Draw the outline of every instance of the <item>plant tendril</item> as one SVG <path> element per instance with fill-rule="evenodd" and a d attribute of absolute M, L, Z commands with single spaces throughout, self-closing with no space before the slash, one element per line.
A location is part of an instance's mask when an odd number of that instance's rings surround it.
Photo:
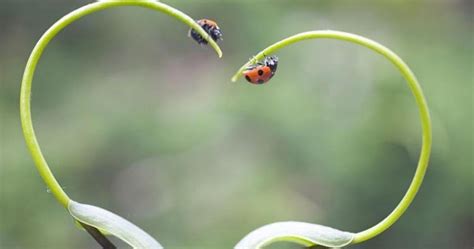
<path fill-rule="evenodd" d="M 70 199 L 58 183 L 51 171 L 42 153 L 33 128 L 31 117 L 31 90 L 34 73 L 37 64 L 44 50 L 50 41 L 63 29 L 70 24 L 82 17 L 92 13 L 112 7 L 123 6 L 139 6 L 159 11 L 174 17 L 196 30 L 203 36 L 216 51 L 220 58 L 222 53 L 219 47 L 199 25 L 190 17 L 178 10 L 159 2 L 147 0 L 108 0 L 93 3 L 82 7 L 68 14 L 59 20 L 51 27 L 46 31 L 37 43 L 30 56 L 25 69 L 22 82 L 20 100 L 20 110 L 22 127 L 25 139 L 36 166 L 39 172 L 56 199 L 66 208 Z"/>
<path fill-rule="evenodd" d="M 422 130 L 422 146 L 416 171 L 408 189 L 400 202 L 390 214 L 377 224 L 370 228 L 355 234 L 353 244 L 362 242 L 370 239 L 385 231 L 399 219 L 409 206 L 415 197 L 421 185 L 428 166 L 432 143 L 432 127 L 428 107 L 420 85 L 412 71 L 402 59 L 388 48 L 370 39 L 357 35 L 349 33 L 337 31 L 326 30 L 324 31 L 312 31 L 300 33 L 282 40 L 271 45 L 260 52 L 240 68 L 232 78 L 233 83 L 241 76 L 243 71 L 249 66 L 264 58 L 264 55 L 273 54 L 278 50 L 283 48 L 291 44 L 305 40 L 325 38 L 347 41 L 353 43 L 366 47 L 382 55 L 392 63 L 399 71 L 405 79 L 416 101 L 418 107 Z"/>
<path fill-rule="evenodd" d="M 198 32 L 210 45 L 215 50 L 219 57 L 222 57 L 222 53 L 219 47 L 201 27 L 190 17 L 178 10 L 160 2 L 151 0 L 106 0 L 89 4 L 75 10 L 61 18 L 55 23 L 44 33 L 35 46 L 28 60 L 23 76 L 20 97 L 20 112 L 22 128 L 27 146 L 33 158 L 36 167 L 44 181 L 53 195 L 58 201 L 63 206 L 67 209 L 71 200 L 57 181 L 49 167 L 42 153 L 33 128 L 31 113 L 31 94 L 32 82 L 35 70 L 39 60 L 44 50 L 51 40 L 63 29 L 80 18 L 98 11 L 114 7 L 125 6 L 137 6 L 159 11 L 177 19 Z M 99 230 L 90 226 L 82 226 L 105 248 L 115 248 Z"/>

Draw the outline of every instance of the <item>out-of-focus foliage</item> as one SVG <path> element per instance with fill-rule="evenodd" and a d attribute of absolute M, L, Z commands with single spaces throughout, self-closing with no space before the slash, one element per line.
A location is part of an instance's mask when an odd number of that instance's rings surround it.
<path fill-rule="evenodd" d="M 186 37 L 186 27 L 165 15 L 141 8 L 121 8 L 103 11 L 80 20 L 62 32 L 45 51 L 33 83 L 33 117 L 36 131 L 44 153 L 58 179 L 73 199 L 103 207 L 131 220 L 158 239 L 168 249 L 213 249 L 230 248 L 249 232 L 262 225 L 283 220 L 295 220 L 329 225 L 344 230 L 356 232 L 371 226 L 387 215 L 400 200 L 414 172 L 420 147 L 420 127 L 414 101 L 401 77 L 389 63 L 367 49 L 338 41 L 318 40 L 288 48 L 281 53 L 278 73 L 266 86 L 253 86 L 244 82 L 230 83 L 231 74 L 254 53 L 282 38 L 303 31 L 319 29 L 335 29 L 363 35 L 380 42 L 397 52 L 412 68 L 422 85 L 430 107 L 434 126 L 433 154 L 424 185 L 407 213 L 388 231 L 368 242 L 351 248 L 469 248 L 473 246 L 473 119 L 473 13 L 471 1 L 351 1 L 176 1 L 165 1 L 196 18 L 208 17 L 217 20 L 224 33 L 224 57 L 220 61 L 209 48 L 202 48 Z M 68 214 L 51 196 L 36 171 L 23 141 L 19 120 L 18 99 L 21 77 L 28 55 L 41 34 L 56 20 L 87 1 L 64 1 L 2 0 L 0 7 L 0 126 L 0 247 L 5 249 L 92 248 L 95 241 L 76 227 Z M 298 248 L 288 243 L 271 248 Z"/>

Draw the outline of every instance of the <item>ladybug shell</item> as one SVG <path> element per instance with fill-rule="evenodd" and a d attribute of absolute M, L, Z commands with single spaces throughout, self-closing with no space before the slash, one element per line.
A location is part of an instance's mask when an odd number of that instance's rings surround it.
<path fill-rule="evenodd" d="M 213 28 L 217 28 L 217 29 L 219 28 L 216 22 L 212 20 L 206 19 L 201 19 L 197 21 L 196 22 L 201 26 L 203 26 L 207 24 L 208 25 Z"/>
<path fill-rule="evenodd" d="M 263 65 L 257 65 L 257 66 L 249 68 L 243 72 L 243 74 L 248 82 L 252 83 L 253 84 L 261 84 L 265 83 L 271 79 L 274 75 L 274 73 L 269 66 Z"/>

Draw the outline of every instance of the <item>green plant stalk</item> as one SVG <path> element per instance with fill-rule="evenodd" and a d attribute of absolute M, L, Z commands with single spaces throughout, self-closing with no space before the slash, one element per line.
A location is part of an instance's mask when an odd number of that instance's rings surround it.
<path fill-rule="evenodd" d="M 422 132 L 422 145 L 419 159 L 416 171 L 408 189 L 401 201 L 387 217 L 374 226 L 356 234 L 352 244 L 359 243 L 370 239 L 385 231 L 400 218 L 409 206 L 415 197 L 421 185 L 428 166 L 432 143 L 432 128 L 428 106 L 419 83 L 413 73 L 404 61 L 397 55 L 389 49 L 382 45 L 376 42 L 361 36 L 345 32 L 333 31 L 328 30 L 326 31 L 313 31 L 297 34 L 282 40 L 264 49 L 248 62 L 242 66 L 232 78 L 233 83 L 241 76 L 243 71 L 249 66 L 263 59 L 265 55 L 270 55 L 283 48 L 291 44 L 305 40 L 324 38 L 342 40 L 364 46 L 382 55 L 386 58 L 398 69 L 405 79 L 416 100 L 416 103 L 419 109 L 419 115 L 421 120 Z"/>
<path fill-rule="evenodd" d="M 30 56 L 25 69 L 22 82 L 20 98 L 20 111 L 22 128 L 27 146 L 32 156 L 36 166 L 41 176 L 56 199 L 67 209 L 70 199 L 53 175 L 42 153 L 33 128 L 31 114 L 31 92 L 33 76 L 38 62 L 44 50 L 50 41 L 63 29 L 67 26 L 80 18 L 98 11 L 113 7 L 124 6 L 137 6 L 147 8 L 165 13 L 179 20 L 194 29 L 207 40 L 211 47 L 215 50 L 220 58 L 222 53 L 219 47 L 199 25 L 190 17 L 180 11 L 160 2 L 149 0 L 108 0 L 89 4 L 71 12 L 59 20 L 45 32 L 35 46 Z"/>

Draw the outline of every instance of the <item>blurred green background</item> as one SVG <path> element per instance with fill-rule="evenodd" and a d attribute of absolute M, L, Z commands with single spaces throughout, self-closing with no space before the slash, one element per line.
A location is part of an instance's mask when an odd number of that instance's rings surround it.
<path fill-rule="evenodd" d="M 360 34 L 380 42 L 395 51 L 408 63 L 419 79 L 430 107 L 434 129 L 434 143 L 430 166 L 420 193 L 404 216 L 390 229 L 376 238 L 350 248 L 470 248 L 474 247 L 473 188 L 473 6 L 470 0 L 355 1 L 351 0 L 245 1 L 172 1 L 166 2 L 197 19 L 205 17 L 217 20 L 224 33 L 223 58 L 219 60 L 210 48 L 200 46 L 187 37 L 187 26 L 163 14 L 138 7 L 121 7 L 93 14 L 69 26 L 52 41 L 41 59 L 33 83 L 33 116 L 36 132 L 46 158 L 59 181 L 73 199 L 103 207 L 125 217 L 149 232 L 168 249 L 213 249 L 232 248 L 245 234 L 262 225 L 281 220 L 296 220 L 322 224 L 356 233 L 379 222 L 395 207 L 406 190 L 414 172 L 420 148 L 420 124 L 414 100 L 399 73 L 382 57 L 362 47 L 334 40 L 307 41 L 281 50 L 278 73 L 268 85 L 254 86 L 242 81 L 230 83 L 230 76 L 256 52 L 285 37 L 307 30 L 334 29 Z M 19 92 L 21 77 L 28 55 L 43 32 L 59 18 L 89 1 L 31 0 L 0 0 L 1 159 L 0 247 L 5 249 L 48 248 L 97 248 L 96 243 L 84 232 L 77 229 L 69 215 L 47 191 L 34 166 L 22 136 L 19 117 Z M 301 248 L 291 244 L 279 244 L 270 248 Z"/>

